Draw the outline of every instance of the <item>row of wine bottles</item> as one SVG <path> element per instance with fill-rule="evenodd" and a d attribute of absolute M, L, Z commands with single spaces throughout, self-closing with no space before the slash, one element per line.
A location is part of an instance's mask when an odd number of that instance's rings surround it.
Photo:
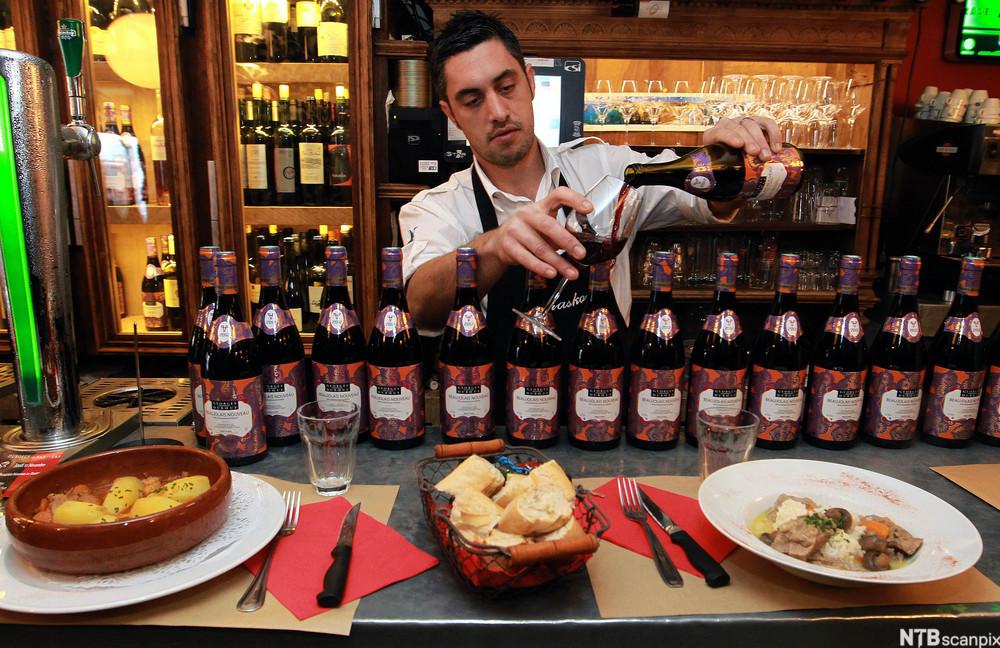
<path fill-rule="evenodd" d="M 147 237 L 145 241 L 147 261 L 141 285 L 142 297 L 142 313 L 146 331 L 155 331 L 182 330 L 183 318 L 178 281 L 175 244 L 173 234 L 160 236 L 160 246 L 158 250 L 157 237 Z M 125 299 L 123 285 L 116 279 L 117 291 L 116 295 L 120 318 L 125 316 Z"/>
<path fill-rule="evenodd" d="M 334 103 L 330 102 L 329 94 L 317 88 L 313 95 L 300 101 L 290 100 L 288 84 L 279 85 L 279 99 L 269 101 L 263 98 L 263 85 L 254 82 L 251 89 L 252 97 L 240 101 L 241 127 L 240 133 L 241 173 L 245 205 L 268 205 L 347 206 L 351 205 L 352 173 L 347 130 L 349 126 L 349 93 L 343 85 L 336 85 Z"/>
<path fill-rule="evenodd" d="M 130 105 L 122 104 L 116 109 L 114 102 L 107 101 L 103 105 L 104 128 L 99 134 L 101 143 L 100 162 L 106 201 L 111 206 L 128 206 L 149 203 L 149 184 L 146 169 L 144 148 L 137 137 L 133 126 Z M 152 159 L 153 188 L 156 204 L 169 205 L 172 181 L 172 176 L 167 160 L 167 150 L 163 116 L 159 112 L 150 126 L 149 147 Z"/>
<path fill-rule="evenodd" d="M 235 45 L 236 62 L 347 62 L 349 56 L 347 19 L 340 0 L 230 0 L 230 16 Z"/>

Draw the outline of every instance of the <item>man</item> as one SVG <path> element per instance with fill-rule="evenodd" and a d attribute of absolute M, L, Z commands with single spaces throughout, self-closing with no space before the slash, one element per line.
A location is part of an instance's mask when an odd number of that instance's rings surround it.
<path fill-rule="evenodd" d="M 441 111 L 466 135 L 475 158 L 472 168 L 456 173 L 444 184 L 419 194 L 399 212 L 408 303 L 419 329 L 428 332 L 442 329 L 455 296 L 455 248 L 465 245 L 475 247 L 479 255 L 478 285 L 500 352 L 515 321 L 510 309 L 516 306 L 524 290 L 525 270 L 553 279 L 560 274 L 572 280 L 552 310 L 561 336 L 570 340 L 588 291 L 586 279 L 572 263 L 556 254 L 561 249 L 576 260 L 584 257 L 584 249 L 564 226 L 565 209 L 587 214 L 593 208 L 582 194 L 603 176 L 621 177 L 626 165 L 651 159 L 626 147 L 585 139 L 548 150 L 535 137 L 533 120 L 534 72 L 524 61 L 517 38 L 501 21 L 481 12 L 461 12 L 453 15 L 431 47 L 431 69 Z M 661 227 L 683 220 L 710 223 L 732 219 L 739 203 L 710 203 L 670 187 L 644 187 L 637 230 Z M 721 142 L 768 160 L 781 147 L 777 125 L 769 119 L 745 117 L 738 120 L 724 119 L 704 133 L 704 144 Z M 628 246 L 618 257 L 610 279 L 620 311 L 627 322 L 631 305 Z M 667 150 L 654 160 L 670 160 L 678 156 Z"/>

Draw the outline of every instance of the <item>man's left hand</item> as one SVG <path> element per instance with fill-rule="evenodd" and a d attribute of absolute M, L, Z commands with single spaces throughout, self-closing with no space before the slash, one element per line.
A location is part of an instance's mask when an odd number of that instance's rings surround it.
<path fill-rule="evenodd" d="M 777 152 L 782 149 L 780 132 L 777 123 L 770 118 L 759 116 L 746 116 L 734 119 L 723 118 L 714 126 L 704 132 L 703 139 L 704 144 L 722 143 L 734 148 L 741 149 L 752 155 L 757 156 L 764 161 L 770 160 L 773 152 Z M 745 201 L 740 200 L 725 202 L 709 201 L 709 206 L 716 218 L 724 222 L 732 221 Z"/>

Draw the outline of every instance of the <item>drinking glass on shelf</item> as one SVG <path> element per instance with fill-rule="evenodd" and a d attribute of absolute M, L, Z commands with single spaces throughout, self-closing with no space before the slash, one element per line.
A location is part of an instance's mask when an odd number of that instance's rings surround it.
<path fill-rule="evenodd" d="M 663 93 L 663 83 L 659 80 L 646 80 L 646 85 L 647 83 L 646 92 L 651 95 L 654 94 Z"/>
<path fill-rule="evenodd" d="M 674 94 L 686 94 L 691 92 L 691 90 L 689 82 L 685 80 L 680 80 L 675 82 L 674 87 Z"/>
<path fill-rule="evenodd" d="M 845 140 L 846 138 L 846 148 L 853 147 L 854 131 L 855 124 L 859 116 L 868 108 L 859 102 L 856 89 L 852 89 L 849 94 L 849 102 L 847 111 L 846 124 L 847 126 Z"/>
<path fill-rule="evenodd" d="M 599 124 L 604 126 L 607 116 L 612 108 L 611 97 L 611 84 L 610 80 L 604 79 L 598 79 L 596 83 L 594 103 L 594 109 L 597 115 Z"/>
<path fill-rule="evenodd" d="M 618 109 L 621 114 L 625 124 L 625 143 L 628 144 L 628 131 L 631 120 L 637 109 L 634 95 L 637 95 L 637 86 L 635 80 L 623 80 L 621 86 L 621 91 L 622 97 Z"/>

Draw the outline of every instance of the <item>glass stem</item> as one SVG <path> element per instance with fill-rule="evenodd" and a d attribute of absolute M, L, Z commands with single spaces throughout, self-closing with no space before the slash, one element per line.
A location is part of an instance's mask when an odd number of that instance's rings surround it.
<path fill-rule="evenodd" d="M 543 311 L 544 314 L 548 314 L 551 310 L 555 302 L 557 301 L 569 280 L 567 277 L 563 276 L 545 305 Z"/>

